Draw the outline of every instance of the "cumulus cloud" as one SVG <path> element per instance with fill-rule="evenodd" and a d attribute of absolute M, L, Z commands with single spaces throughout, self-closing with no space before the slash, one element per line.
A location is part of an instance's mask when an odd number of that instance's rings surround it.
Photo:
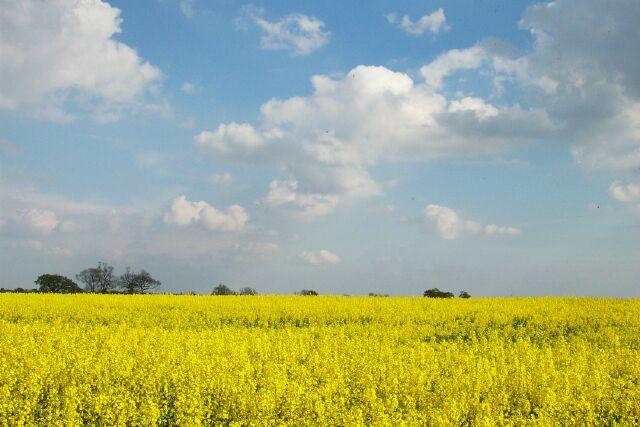
<path fill-rule="evenodd" d="M 446 19 L 443 8 L 439 8 L 430 14 L 427 14 L 421 17 L 415 22 L 407 15 L 405 15 L 399 20 L 396 12 L 385 15 L 389 23 L 396 25 L 402 30 L 408 34 L 416 36 L 420 36 L 427 32 L 434 34 L 437 34 L 441 31 L 450 29 L 446 24 Z"/>
<path fill-rule="evenodd" d="M 270 240 L 277 238 L 272 231 L 258 226 L 250 226 L 248 215 L 240 206 L 216 210 L 206 203 L 180 199 L 173 211 L 167 208 L 176 198 L 167 199 L 164 194 L 130 202 L 124 205 L 110 205 L 70 199 L 60 195 L 39 193 L 27 188 L 4 187 L 0 184 L 0 249 L 11 255 L 13 248 L 48 257 L 66 255 L 93 254 L 103 260 L 139 259 L 148 257 L 179 260 L 200 260 L 204 262 L 250 262 L 276 256 L 279 252 L 278 242 Z M 221 230 L 213 234 L 202 235 L 207 229 Z M 55 212 L 55 219 L 51 215 L 45 212 Z M 32 208 L 37 211 L 29 213 Z"/>
<path fill-rule="evenodd" d="M 90 110 L 96 119 L 105 121 L 117 119 L 123 110 L 141 102 L 142 97 L 156 86 L 161 76 L 160 70 L 141 58 L 133 48 L 114 39 L 115 35 L 121 32 L 121 19 L 119 10 L 100 0 L 55 0 L 43 2 L 35 0 L 26 0 L 17 2 L 4 2 L 0 12 L 0 76 L 0 108 L 11 109 L 26 108 L 35 116 L 63 123 L 73 120 L 73 116 L 65 111 L 64 105 L 74 99 L 77 106 Z"/>
<path fill-rule="evenodd" d="M 543 82 L 547 88 L 540 98 L 555 121 L 561 124 L 559 137 L 573 144 L 572 153 L 577 163 L 587 170 L 596 169 L 606 170 L 614 174 L 637 174 L 640 169 L 640 58 L 634 54 L 640 42 L 640 29 L 636 24 L 640 18 L 640 3 L 630 0 L 607 4 L 594 0 L 559 0 L 554 2 L 534 5 L 527 9 L 520 25 L 535 37 L 534 50 L 518 59 L 521 63 L 520 70 L 513 75 L 520 84 L 534 86 Z"/>
<path fill-rule="evenodd" d="M 269 185 L 269 190 L 264 200 L 269 207 L 289 214 L 301 220 L 309 220 L 332 212 L 335 208 L 339 201 L 339 197 L 334 195 L 314 193 L 303 193 L 298 190 L 298 181 L 282 181 L 274 180 Z"/>
<path fill-rule="evenodd" d="M 242 16 L 236 20 L 240 27 L 246 29 L 248 21 L 259 27 L 263 34 L 260 40 L 260 44 L 263 49 L 274 50 L 288 50 L 292 56 L 307 56 L 326 44 L 330 38 L 330 32 L 325 30 L 324 22 L 314 17 L 298 13 L 289 14 L 274 22 L 269 21 L 264 18 L 264 10 L 253 7 L 245 7 Z"/>
<path fill-rule="evenodd" d="M 31 208 L 18 213 L 15 219 L 18 223 L 36 232 L 43 234 L 49 234 L 58 227 L 60 223 L 54 211 L 42 209 Z"/>
<path fill-rule="evenodd" d="M 614 181 L 609 188 L 609 195 L 614 199 L 620 202 L 625 203 L 629 203 L 640 202 L 640 185 L 632 183 L 628 184 L 624 184 L 619 181 Z"/>
<path fill-rule="evenodd" d="M 446 240 L 454 240 L 469 234 L 485 234 L 491 236 L 512 236 L 520 234 L 520 230 L 514 227 L 505 227 L 492 224 L 484 227 L 475 221 L 462 218 L 457 212 L 447 207 L 433 204 L 426 206 L 424 212 L 426 219 L 435 225 L 437 231 L 441 237 Z"/>
<path fill-rule="evenodd" d="M 218 158 L 232 161 L 275 166 L 282 174 L 267 198 L 302 212 L 304 217 L 330 213 L 336 205 L 353 199 L 383 194 L 385 188 L 370 175 L 371 168 L 379 164 L 395 162 L 422 162 L 446 156 L 462 156 L 494 154 L 524 143 L 543 141 L 569 143 L 574 160 L 585 169 L 606 169 L 617 176 L 637 176 L 640 165 L 640 60 L 630 54 L 640 43 L 640 5 L 631 1 L 621 1 L 606 7 L 596 0 L 560 0 L 528 7 L 519 25 L 532 34 L 534 42 L 526 52 L 497 39 L 481 40 L 469 47 L 446 51 L 421 68 L 419 79 L 415 80 L 405 73 L 378 66 L 358 66 L 342 76 L 316 75 L 311 78 L 312 95 L 270 100 L 261 105 L 258 123 L 222 123 L 213 131 L 205 130 L 195 137 L 196 146 Z M 491 97 L 465 94 L 454 74 L 473 73 L 475 79 L 495 89 Z M 497 228 L 493 234 L 510 234 Z"/>
<path fill-rule="evenodd" d="M 330 264 L 337 264 L 341 262 L 341 258 L 335 254 L 327 250 L 324 249 L 317 252 L 304 251 L 299 254 L 299 257 L 303 260 L 312 265 L 318 265 L 327 263 Z"/>
<path fill-rule="evenodd" d="M 496 106 L 478 97 L 448 98 L 426 83 L 414 82 L 409 75 L 378 66 L 358 66 L 341 77 L 318 75 L 311 77 L 313 92 L 310 96 L 269 100 L 260 107 L 261 119 L 258 125 L 232 122 L 220 124 L 215 131 L 204 131 L 194 137 L 196 147 L 220 159 L 277 166 L 288 175 L 272 184 L 266 200 L 273 205 L 286 205 L 290 208 L 297 207 L 305 218 L 330 213 L 339 202 L 383 194 L 384 185 L 376 182 L 369 174 L 369 168 L 383 162 L 426 161 L 447 155 L 487 154 L 549 134 L 553 127 L 543 111 L 536 109 L 524 109 L 519 106 Z"/>
<path fill-rule="evenodd" d="M 169 212 L 165 214 L 164 219 L 165 223 L 183 227 L 194 224 L 201 224 L 206 228 L 211 230 L 234 231 L 239 231 L 244 229 L 249 217 L 244 208 L 238 205 L 229 206 L 225 211 L 221 211 L 203 201 L 193 202 L 187 200 L 185 196 L 179 196 L 173 200 Z"/>
<path fill-rule="evenodd" d="M 203 151 L 210 151 L 214 153 L 228 157 L 232 157 L 235 155 L 246 157 L 251 153 L 256 153 L 264 146 L 265 140 L 265 136 L 256 130 L 252 125 L 244 123 L 240 124 L 233 122 L 227 124 L 220 124 L 216 131 L 203 131 L 195 137 L 196 146 Z"/>
<path fill-rule="evenodd" d="M 487 58 L 487 54 L 485 50 L 482 46 L 477 45 L 466 49 L 452 49 L 439 56 L 433 61 L 421 68 L 420 72 L 427 84 L 435 88 L 441 87 L 445 77 L 455 71 L 463 69 L 478 69 Z"/>
<path fill-rule="evenodd" d="M 607 4 L 594 0 L 559 0 L 553 2 L 536 4 L 527 8 L 520 23 L 521 28 L 530 32 L 534 40 L 531 49 L 523 52 L 497 39 L 483 40 L 470 47 L 445 52 L 420 69 L 425 81 L 433 89 L 455 91 L 457 81 L 447 78 L 460 71 L 472 72 L 481 79 L 490 79 L 495 89 L 494 99 L 500 99 L 506 92 L 505 85 L 513 85 L 515 90 L 509 93 L 518 101 L 511 108 L 525 104 L 545 115 L 552 125 L 546 134 L 540 134 L 538 138 L 550 141 L 565 141 L 571 144 L 571 152 L 577 164 L 586 170 L 602 170 L 610 172 L 615 178 L 623 176 L 637 176 L 640 169 L 640 58 L 629 53 L 636 51 L 640 41 L 640 28 L 635 24 L 640 18 L 640 3 L 628 0 Z M 492 115 L 494 110 L 484 108 L 485 100 L 470 101 L 468 96 L 465 107 L 472 107 L 475 113 Z M 451 103 L 449 109 L 460 111 L 460 106 Z M 508 120 L 505 114 L 500 114 L 503 126 Z"/>

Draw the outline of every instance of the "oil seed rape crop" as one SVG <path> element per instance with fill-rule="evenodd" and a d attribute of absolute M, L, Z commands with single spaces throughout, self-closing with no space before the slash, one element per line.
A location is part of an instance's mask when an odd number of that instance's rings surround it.
<path fill-rule="evenodd" d="M 640 416 L 640 300 L 553 298 L 438 300 L 419 298 L 317 297 L 271 296 L 241 297 L 0 294 L 0 426 L 43 425 L 188 425 L 531 425 L 638 424 Z"/>

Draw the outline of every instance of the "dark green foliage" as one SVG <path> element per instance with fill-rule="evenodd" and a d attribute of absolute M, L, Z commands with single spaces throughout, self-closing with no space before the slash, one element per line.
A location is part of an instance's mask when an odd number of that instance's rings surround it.
<path fill-rule="evenodd" d="M 423 295 L 424 297 L 435 298 L 453 298 L 455 295 L 451 292 L 440 291 L 438 288 L 433 288 L 425 291 Z"/>
<path fill-rule="evenodd" d="M 221 283 L 220 283 L 213 289 L 212 294 L 213 295 L 236 295 L 236 292 L 231 289 L 225 285 Z"/>
<path fill-rule="evenodd" d="M 459 293 L 459 298 L 471 298 L 471 296 L 467 291 L 463 290 Z"/>
<path fill-rule="evenodd" d="M 257 295 L 258 293 L 254 288 L 248 287 L 244 287 L 240 289 L 238 293 L 240 295 Z"/>
<path fill-rule="evenodd" d="M 54 274 L 43 274 L 36 279 L 35 283 L 38 287 L 39 292 L 54 293 L 79 293 L 83 291 L 75 282 L 65 276 Z"/>
<path fill-rule="evenodd" d="M 305 296 L 317 296 L 318 294 L 319 293 L 314 290 L 302 289 L 298 294 L 298 295 Z"/>

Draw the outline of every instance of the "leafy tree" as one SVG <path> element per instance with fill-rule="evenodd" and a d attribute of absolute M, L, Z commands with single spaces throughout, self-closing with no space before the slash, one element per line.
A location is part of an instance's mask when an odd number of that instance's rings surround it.
<path fill-rule="evenodd" d="M 55 293 L 78 293 L 83 291 L 74 281 L 64 276 L 55 274 L 43 274 L 36 279 L 35 283 L 38 287 L 40 292 Z"/>
<path fill-rule="evenodd" d="M 144 269 L 139 272 L 135 272 L 131 268 L 127 267 L 125 272 L 118 278 L 118 287 L 126 293 L 133 294 L 143 294 L 151 290 L 159 288 L 161 284 L 160 280 L 155 279 L 146 271 Z"/>
<path fill-rule="evenodd" d="M 314 290 L 302 289 L 298 294 L 298 295 L 305 296 L 317 296 L 318 294 L 318 292 Z"/>
<path fill-rule="evenodd" d="M 471 298 L 471 296 L 467 291 L 463 290 L 459 293 L 459 298 Z"/>
<path fill-rule="evenodd" d="M 423 295 L 424 297 L 435 298 L 451 298 L 455 295 L 451 292 L 440 291 L 438 288 L 433 288 L 425 291 Z"/>
<path fill-rule="evenodd" d="M 389 297 L 389 294 L 385 294 L 370 292 L 368 295 L 368 296 L 373 297 Z"/>
<path fill-rule="evenodd" d="M 240 289 L 238 293 L 240 295 L 257 295 L 258 293 L 254 288 L 248 287 L 244 287 Z"/>
<path fill-rule="evenodd" d="M 213 295 L 236 295 L 235 291 L 234 291 L 225 285 L 221 283 L 220 283 L 213 289 L 212 294 Z"/>
<path fill-rule="evenodd" d="M 114 267 L 103 262 L 99 262 L 97 267 L 93 268 L 89 268 L 82 271 L 75 277 L 85 285 L 85 290 L 88 292 L 101 293 L 107 293 L 115 289 L 119 283 L 113 272 Z"/>

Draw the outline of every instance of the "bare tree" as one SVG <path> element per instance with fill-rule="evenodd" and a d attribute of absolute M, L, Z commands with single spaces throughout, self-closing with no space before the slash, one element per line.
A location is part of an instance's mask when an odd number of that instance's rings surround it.
<path fill-rule="evenodd" d="M 129 267 L 127 267 L 125 273 L 121 275 L 118 281 L 118 286 L 126 292 L 131 294 L 138 293 L 143 294 L 151 290 L 159 288 L 161 284 L 160 280 L 155 279 L 146 271 L 144 269 L 139 272 L 135 272 Z"/>
<path fill-rule="evenodd" d="M 114 267 L 103 262 L 99 262 L 97 267 L 85 269 L 75 276 L 80 281 L 85 284 L 85 290 L 88 292 L 103 293 L 107 293 L 116 288 L 117 284 L 117 280 L 113 272 Z"/>
<path fill-rule="evenodd" d="M 82 271 L 76 275 L 77 280 L 85 284 L 85 291 L 93 293 L 97 291 L 98 287 L 99 278 L 98 269 L 96 268 L 89 268 Z"/>

